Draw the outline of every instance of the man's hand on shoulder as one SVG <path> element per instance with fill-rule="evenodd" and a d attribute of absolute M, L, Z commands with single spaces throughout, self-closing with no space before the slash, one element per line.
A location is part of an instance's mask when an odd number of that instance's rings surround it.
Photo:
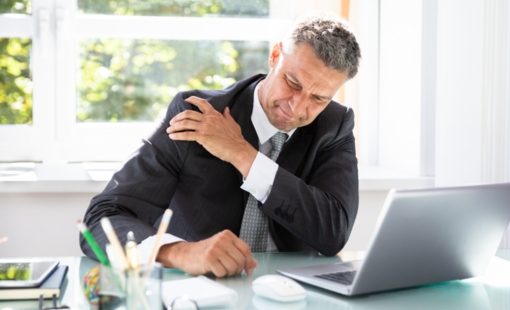
<path fill-rule="evenodd" d="M 185 101 L 198 107 L 202 113 L 190 110 L 185 111 L 180 113 L 171 119 L 167 132 L 172 140 L 176 140 L 195 141 L 202 145 L 208 152 L 222 160 L 233 164 L 241 173 L 246 179 L 257 154 L 257 150 L 250 145 L 244 138 L 240 127 L 231 116 L 228 106 L 224 109 L 223 114 L 215 110 L 210 103 L 203 99 L 196 97 L 189 97 Z"/>
<path fill-rule="evenodd" d="M 198 242 L 181 242 L 164 245 L 160 248 L 156 261 L 161 262 L 166 268 L 176 268 L 193 275 L 200 275 L 211 271 L 218 277 L 228 276 L 241 273 L 244 269 L 248 275 L 252 275 L 254 268 L 258 265 L 257 261 L 253 259 L 251 251 L 248 245 L 229 230 L 225 230 L 209 238 Z"/>

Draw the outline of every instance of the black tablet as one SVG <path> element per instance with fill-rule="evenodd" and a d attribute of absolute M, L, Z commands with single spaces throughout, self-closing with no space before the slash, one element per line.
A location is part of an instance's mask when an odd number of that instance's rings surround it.
<path fill-rule="evenodd" d="M 55 269 L 58 266 L 59 262 L 54 260 L 26 260 L 22 261 L 14 260 L 12 261 L 6 261 L 0 262 L 0 288 L 27 287 L 35 287 L 40 285 Z"/>

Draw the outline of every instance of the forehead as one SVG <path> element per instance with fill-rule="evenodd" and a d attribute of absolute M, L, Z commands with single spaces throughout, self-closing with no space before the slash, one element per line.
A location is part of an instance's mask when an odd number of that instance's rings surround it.
<path fill-rule="evenodd" d="M 312 47 L 307 44 L 302 43 L 293 47 L 283 58 L 282 66 L 286 74 L 295 79 L 297 79 L 303 88 L 313 90 L 314 93 L 325 96 L 332 96 L 343 84 L 347 79 L 347 73 L 342 73 L 326 66 L 323 61 L 317 58 Z"/>

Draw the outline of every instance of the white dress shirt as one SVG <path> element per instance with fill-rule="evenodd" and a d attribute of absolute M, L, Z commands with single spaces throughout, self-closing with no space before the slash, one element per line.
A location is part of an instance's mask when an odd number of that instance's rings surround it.
<path fill-rule="evenodd" d="M 251 119 L 257 134 L 259 141 L 259 151 L 254 161 L 247 177 L 240 188 L 253 195 L 256 199 L 262 203 L 266 201 L 271 191 L 277 171 L 279 166 L 269 158 L 267 156 L 272 148 L 270 138 L 280 130 L 274 127 L 269 121 L 266 114 L 263 109 L 259 100 L 258 91 L 261 84 L 259 82 L 254 91 L 254 96 L 253 109 Z M 147 238 L 140 243 L 139 249 L 142 262 L 147 262 L 156 241 L 156 235 Z M 167 233 L 163 235 L 161 245 L 173 243 L 185 240 Z M 278 251 L 270 234 L 268 234 L 267 251 L 270 252 Z M 288 134 L 287 142 L 296 129 L 289 131 L 281 131 Z"/>

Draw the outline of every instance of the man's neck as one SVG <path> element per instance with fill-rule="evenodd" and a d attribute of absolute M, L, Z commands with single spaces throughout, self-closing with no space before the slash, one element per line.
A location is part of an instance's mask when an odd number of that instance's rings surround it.
<path fill-rule="evenodd" d="M 262 90 L 264 86 L 265 79 L 263 79 L 263 80 L 259 82 L 259 86 L 260 84 L 258 91 L 258 95 L 257 93 L 259 101 L 259 102 L 262 108 L 264 109 L 263 101 Z"/>

